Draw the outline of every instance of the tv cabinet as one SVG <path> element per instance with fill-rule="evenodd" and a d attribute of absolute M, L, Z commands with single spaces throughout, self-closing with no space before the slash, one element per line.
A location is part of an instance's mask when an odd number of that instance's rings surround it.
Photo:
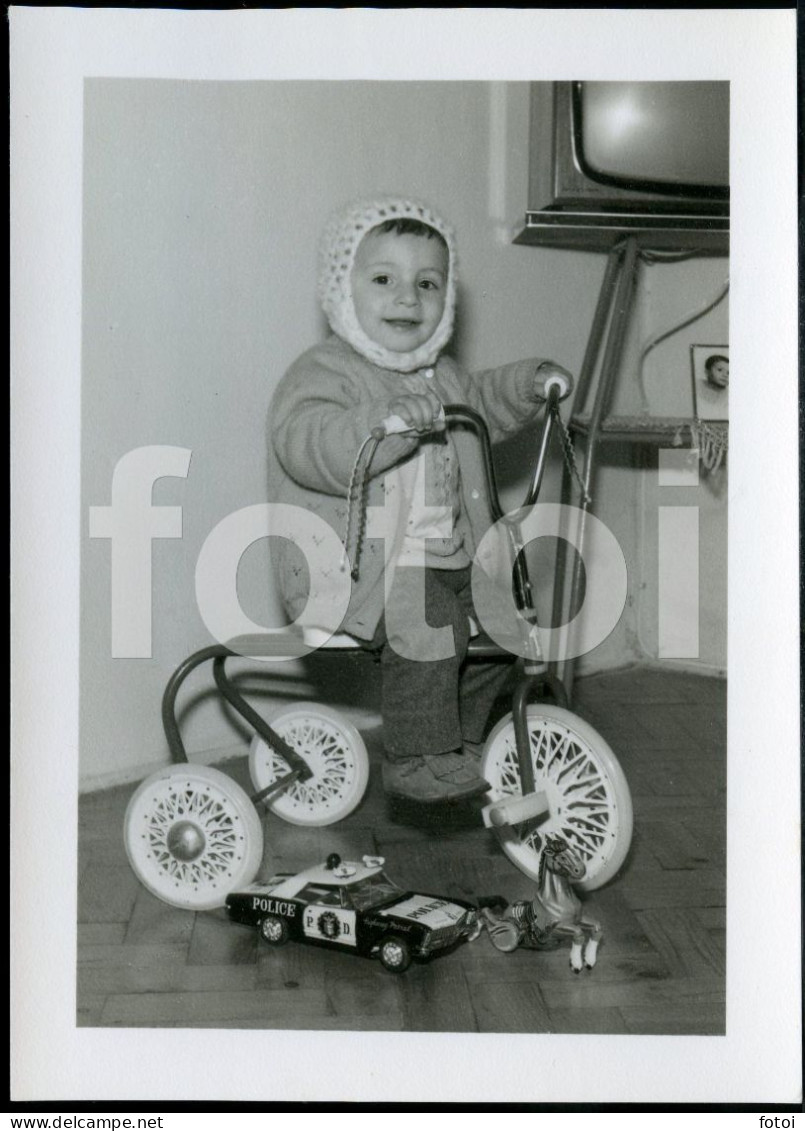
<path fill-rule="evenodd" d="M 627 238 L 633 238 L 638 247 L 656 251 L 685 251 L 694 243 L 697 255 L 727 255 L 729 248 L 729 218 L 658 213 L 655 217 L 625 212 L 557 209 L 548 208 L 526 212 L 526 226 L 513 241 L 518 245 L 545 246 L 573 250 L 608 251 Z"/>

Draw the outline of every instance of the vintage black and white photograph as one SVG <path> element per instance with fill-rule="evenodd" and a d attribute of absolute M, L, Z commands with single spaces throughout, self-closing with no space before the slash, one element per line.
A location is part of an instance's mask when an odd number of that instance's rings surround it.
<path fill-rule="evenodd" d="M 748 655 L 736 642 L 736 592 L 728 565 L 745 539 L 729 478 L 745 483 L 755 455 L 730 438 L 728 342 L 748 338 L 730 306 L 737 219 L 731 213 L 731 148 L 741 141 L 747 96 L 727 73 L 704 65 L 636 74 L 567 63 L 558 75 L 541 73 L 538 52 L 529 71 L 424 74 L 288 71 L 92 68 L 80 75 L 80 149 L 74 338 L 78 500 L 73 687 L 77 709 L 70 807 L 74 832 L 69 959 L 75 987 L 62 1004 L 77 1048 L 100 1049 L 105 1039 L 238 1041 L 294 1060 L 305 1047 L 392 1050 L 394 1039 L 564 1039 L 703 1038 L 730 1041 L 729 978 L 737 978 L 735 918 L 747 900 L 727 853 L 728 824 L 753 779 L 732 713 Z M 754 751 L 772 789 L 795 779 L 797 762 Z M 324 24 L 370 17 L 372 43 L 394 12 L 330 9 Z M 796 365 L 775 370 L 775 405 L 796 399 Z M 261 1098 L 328 1098 L 292 1079 Z M 262 13 L 260 28 L 293 30 L 288 10 Z M 738 425 L 751 362 L 738 352 Z M 765 821 L 750 829 L 758 855 L 773 830 Z M 470 10 L 433 12 L 449 28 Z M 543 1079 L 533 1101 L 557 1098 Z M 175 1098 L 157 1070 L 158 1095 Z"/>
<path fill-rule="evenodd" d="M 694 413 L 698 419 L 708 421 L 729 422 L 729 347 L 725 345 L 697 345 L 691 346 L 691 363 L 693 387 Z"/>
<path fill-rule="evenodd" d="M 83 550 L 77 1018 L 81 1025 L 490 1032 L 724 1033 L 725 992 L 727 501 L 702 482 L 667 487 L 664 455 L 677 455 L 662 416 L 640 412 L 626 336 L 670 329 L 680 303 L 708 308 L 728 272 L 728 88 L 726 83 L 251 82 L 233 83 L 97 79 L 84 84 L 83 490 L 91 535 Z M 689 338 L 727 339 L 727 299 L 653 351 L 653 370 L 686 401 Z M 706 546 L 695 603 L 684 608 L 667 575 L 689 572 L 697 541 L 666 536 L 663 505 L 680 497 L 697 508 L 699 542 Z M 511 643 L 483 604 L 490 528 L 508 562 L 501 586 L 516 624 Z M 545 200 L 541 183 L 582 177 L 562 152 L 586 132 L 602 173 Z M 548 521 L 563 498 L 568 527 L 587 514 L 607 534 L 577 533 L 572 558 Z M 620 406 L 615 437 L 594 410 L 601 390 Z M 670 648 L 661 631 L 670 618 L 682 648 Z M 577 629 L 559 639 L 572 610 Z M 273 659 L 309 647 L 304 659 Z"/>

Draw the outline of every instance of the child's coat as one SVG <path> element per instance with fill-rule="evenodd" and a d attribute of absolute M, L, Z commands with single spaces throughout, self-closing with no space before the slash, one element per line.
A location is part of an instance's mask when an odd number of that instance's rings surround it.
<path fill-rule="evenodd" d="M 271 501 L 294 505 L 319 516 L 343 539 L 347 516 L 347 492 L 354 459 L 362 442 L 388 413 L 389 402 L 400 393 L 401 375 L 367 361 L 335 334 L 306 352 L 290 367 L 273 397 L 269 418 L 269 488 Z M 347 583 L 352 586 L 348 609 L 340 625 L 325 625 L 370 641 L 384 611 L 384 594 L 390 588 L 408 513 L 403 478 L 393 465 L 416 455 L 417 443 L 400 437 L 389 437 L 379 445 L 372 466 L 368 494 L 369 517 L 358 581 L 350 582 L 349 567 L 318 554 L 314 535 L 301 532 L 296 542 L 314 568 L 308 571 L 299 552 L 290 541 L 273 539 L 272 551 L 279 587 L 290 617 L 303 623 L 309 592 L 326 601 Z M 543 359 L 530 359 L 469 375 L 444 354 L 432 367 L 420 371 L 442 403 L 465 403 L 485 418 L 493 442 L 522 429 L 539 410 L 544 391 L 536 372 Z M 451 430 L 461 472 L 461 504 L 473 542 L 465 547 L 472 557 L 493 520 L 487 493 L 480 443 L 470 430 L 459 426 Z M 492 574 L 501 564 L 499 553 L 506 553 L 505 538 L 497 539 L 476 563 Z"/>

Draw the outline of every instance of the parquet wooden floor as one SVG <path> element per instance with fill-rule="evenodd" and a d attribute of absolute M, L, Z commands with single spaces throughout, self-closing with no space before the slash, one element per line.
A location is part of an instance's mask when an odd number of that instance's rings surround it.
<path fill-rule="evenodd" d="M 596 968 L 577 976 L 568 967 L 568 951 L 499 953 L 486 936 L 401 976 L 387 973 L 376 961 L 296 944 L 272 950 L 250 928 L 229 922 L 224 911 L 194 913 L 170 908 L 143 889 L 128 866 L 122 837 L 123 817 L 133 786 L 81 796 L 79 810 L 78 1024 L 83 1026 L 665 1034 L 721 1034 L 725 1028 L 726 687 L 723 680 L 638 668 L 590 677 L 576 683 L 574 710 L 599 730 L 617 754 L 630 785 L 636 818 L 632 849 L 617 879 L 584 897 L 605 928 Z M 510 898 L 530 898 L 533 884 L 508 862 L 470 804 L 446 818 L 388 810 L 377 769 L 378 732 L 365 734 L 374 768 L 367 797 L 353 816 L 333 827 L 305 831 L 268 814 L 265 821 L 266 851 L 261 875 L 302 869 L 336 851 L 346 858 L 367 853 L 384 855 L 390 876 L 410 888 L 466 897 L 499 892 Z M 245 758 L 226 762 L 225 771 L 248 788 Z"/>

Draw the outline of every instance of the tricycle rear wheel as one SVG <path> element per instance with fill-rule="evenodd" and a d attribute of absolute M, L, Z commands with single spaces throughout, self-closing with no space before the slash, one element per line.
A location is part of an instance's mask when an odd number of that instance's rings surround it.
<path fill-rule="evenodd" d="M 310 827 L 322 827 L 338 822 L 353 812 L 363 798 L 369 779 L 369 759 L 365 744 L 357 728 L 348 720 L 332 709 L 313 703 L 300 703 L 284 709 L 271 720 L 271 728 L 303 758 L 313 774 L 306 781 L 295 781 L 266 803 L 273 813 L 291 824 Z M 257 791 L 264 789 L 289 772 L 287 762 L 258 735 L 251 743 L 249 763 L 251 778 Z"/>
<path fill-rule="evenodd" d="M 262 861 L 263 839 L 259 817 L 247 794 L 235 781 L 219 771 L 202 765 L 184 764 L 165 768 L 147 778 L 134 793 L 127 808 L 124 823 L 124 840 L 129 861 L 135 873 L 146 888 L 165 903 L 190 910 L 209 910 L 223 906 L 227 893 L 253 882 Z"/>

